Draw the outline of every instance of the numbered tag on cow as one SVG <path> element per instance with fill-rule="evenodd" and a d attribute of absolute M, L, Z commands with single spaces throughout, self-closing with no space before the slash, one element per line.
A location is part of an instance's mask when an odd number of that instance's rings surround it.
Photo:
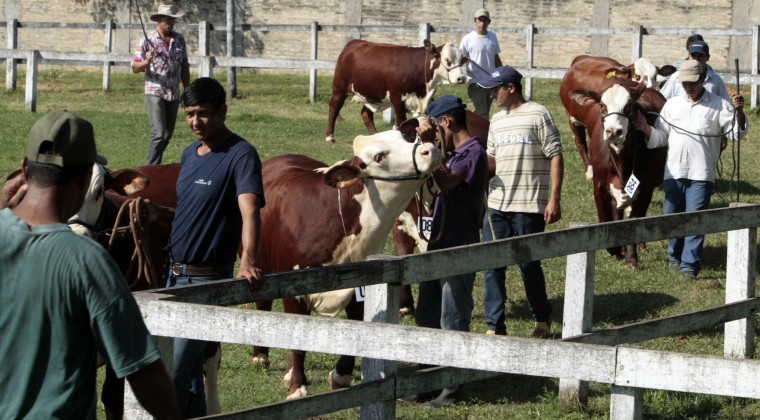
<path fill-rule="evenodd" d="M 364 286 L 360 286 L 355 288 L 355 293 L 356 301 L 359 302 L 364 302 L 366 294 L 365 296 L 366 291 Z"/>
<path fill-rule="evenodd" d="M 418 231 L 422 236 L 426 237 L 430 237 L 432 230 L 432 223 L 433 217 L 418 217 Z"/>
<path fill-rule="evenodd" d="M 630 197 L 634 197 L 635 193 L 639 187 L 640 183 L 640 182 L 633 173 L 627 182 L 625 186 L 624 190 Z"/>

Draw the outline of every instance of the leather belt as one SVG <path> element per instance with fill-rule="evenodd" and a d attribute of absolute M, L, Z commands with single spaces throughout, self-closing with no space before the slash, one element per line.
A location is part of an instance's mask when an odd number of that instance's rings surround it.
<path fill-rule="evenodd" d="M 176 263 L 172 263 L 171 268 L 174 275 L 181 276 L 209 276 L 230 273 L 233 268 L 233 264 L 227 264 L 223 266 L 201 266 Z"/>

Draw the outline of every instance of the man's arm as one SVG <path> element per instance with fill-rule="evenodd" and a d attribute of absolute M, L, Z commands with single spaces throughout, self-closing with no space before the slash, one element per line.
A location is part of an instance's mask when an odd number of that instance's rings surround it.
<path fill-rule="evenodd" d="M 246 193 L 238 195 L 238 203 L 242 218 L 243 223 L 242 230 L 242 251 L 238 277 L 245 277 L 254 291 L 260 290 L 263 285 L 263 275 L 260 269 L 255 266 L 259 250 L 261 230 L 260 203 L 258 195 L 251 193 Z"/>
<path fill-rule="evenodd" d="M 146 59 L 141 61 L 132 61 L 131 66 L 133 73 L 143 72 L 147 69 L 150 64 L 152 60 L 153 54 L 153 50 L 149 50 L 145 52 Z"/>
<path fill-rule="evenodd" d="M 497 54 L 495 54 L 494 61 L 495 61 L 495 65 L 496 67 L 500 67 L 502 66 L 502 62 L 499 55 Z"/>
<path fill-rule="evenodd" d="M 162 361 L 160 359 L 127 376 L 127 378 L 135 396 L 140 404 L 154 417 L 160 419 L 180 419 L 181 417 L 171 381 Z"/>
<path fill-rule="evenodd" d="M 181 82 L 183 86 L 183 90 L 187 88 L 190 83 L 190 71 L 189 66 L 183 66 L 181 72 L 180 79 L 181 77 Z"/>
<path fill-rule="evenodd" d="M 550 170 L 551 186 L 549 201 L 545 210 L 544 218 L 547 224 L 555 223 L 561 219 L 561 209 L 560 202 L 562 185 L 564 177 L 564 161 L 562 153 L 551 157 L 551 168 Z"/>
<path fill-rule="evenodd" d="M 456 172 L 451 172 L 443 162 L 440 167 L 432 174 L 437 186 L 443 191 L 450 190 L 454 188 L 462 182 L 462 176 Z"/>

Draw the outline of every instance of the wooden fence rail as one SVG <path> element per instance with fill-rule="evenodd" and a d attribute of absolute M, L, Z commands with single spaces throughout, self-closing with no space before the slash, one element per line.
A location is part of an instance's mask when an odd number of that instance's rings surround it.
<path fill-rule="evenodd" d="M 131 54 L 112 54 L 113 32 L 117 30 L 139 30 L 141 25 L 116 23 L 110 20 L 104 23 L 20 22 L 15 19 L 0 23 L 0 27 L 6 26 L 6 50 L 0 50 L 0 58 L 6 59 L 6 90 L 16 89 L 17 62 L 27 61 L 26 109 L 31 112 L 36 111 L 36 74 L 35 59 L 43 63 L 61 63 L 103 66 L 103 90 L 109 90 L 111 65 L 129 65 Z M 308 70 L 310 75 L 309 97 L 313 104 L 316 98 L 317 80 L 317 70 L 334 70 L 334 61 L 318 61 L 319 41 L 318 32 L 371 33 L 418 33 L 419 40 L 430 39 L 432 33 L 445 34 L 462 34 L 471 31 L 470 27 L 434 26 L 428 22 L 415 26 L 327 25 L 313 22 L 309 25 L 238 25 L 233 30 L 225 27 L 225 36 L 230 37 L 229 33 L 252 31 L 273 31 L 302 32 L 309 35 L 310 48 L 309 56 L 301 60 L 252 59 L 232 56 L 228 53 L 226 57 L 213 57 L 210 53 L 210 32 L 215 31 L 215 26 L 206 21 L 202 21 L 197 24 L 181 24 L 178 29 L 198 30 L 198 54 L 191 59 L 191 64 L 198 65 L 200 76 L 213 76 L 213 67 L 234 68 L 268 68 Z M 514 65 L 525 75 L 524 92 L 529 99 L 532 94 L 532 78 L 560 79 L 566 70 L 537 65 L 534 61 L 535 37 L 576 35 L 631 36 L 631 62 L 642 55 L 646 35 L 688 35 L 694 33 L 694 28 L 647 28 L 640 25 L 629 28 L 539 28 L 532 24 L 524 27 L 491 27 L 496 33 L 524 35 L 526 40 L 525 65 Z M 104 54 L 72 53 L 56 53 L 33 50 L 18 51 L 18 28 L 59 29 L 92 29 L 104 31 Z M 760 25 L 750 29 L 700 29 L 700 33 L 710 36 L 752 37 L 750 72 L 740 74 L 741 83 L 751 86 L 750 107 L 757 107 L 760 88 Z M 235 72 L 231 70 L 228 74 L 228 85 L 232 88 L 236 87 Z M 727 73 L 731 68 L 718 73 L 726 80 L 734 80 L 734 75 Z M 227 51 L 233 44 L 227 43 Z M 30 78 L 29 71 L 35 72 Z"/>
<path fill-rule="evenodd" d="M 643 389 L 659 389 L 760 399 L 760 361 L 745 359 L 754 353 L 754 315 L 760 308 L 760 299 L 755 298 L 757 229 L 760 224 L 760 205 L 738 205 L 727 208 L 582 226 L 473 245 L 400 257 L 382 256 L 366 262 L 270 274 L 261 293 L 252 293 L 244 280 L 235 279 L 135 294 L 151 333 L 161 337 L 177 337 L 362 356 L 364 384 L 353 388 L 270 405 L 222 416 L 226 418 L 302 418 L 362 405 L 362 418 L 394 418 L 396 398 L 506 373 L 560 378 L 560 395 L 565 398 L 584 400 L 588 381 L 612 384 L 611 419 L 641 418 Z M 562 340 L 544 340 L 476 334 L 393 325 L 398 322 L 398 291 L 401 286 L 446 276 L 568 255 Z M 649 242 L 679 236 L 728 231 L 727 257 L 726 305 L 662 319 L 639 322 L 603 331 L 591 331 L 592 319 L 595 251 L 631 243 Z M 368 286 L 364 322 L 227 308 L 216 305 L 234 305 L 265 299 L 361 286 Z M 724 357 L 718 357 L 645 350 L 623 345 L 696 330 L 725 323 Z M 401 376 L 396 374 L 396 361 L 448 366 Z M 171 363 L 171 339 L 161 339 L 167 363 Z"/>

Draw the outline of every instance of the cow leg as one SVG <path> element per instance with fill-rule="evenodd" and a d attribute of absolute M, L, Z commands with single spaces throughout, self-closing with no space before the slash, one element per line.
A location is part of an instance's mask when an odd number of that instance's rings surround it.
<path fill-rule="evenodd" d="M 654 192 L 653 188 L 642 187 L 639 190 L 636 198 L 631 205 L 631 210 L 629 218 L 645 217 Z M 645 246 L 644 242 L 639 244 L 632 244 L 627 246 L 625 257 L 625 265 L 632 268 L 637 268 L 638 264 L 638 249 L 644 250 Z"/>
<path fill-rule="evenodd" d="M 606 179 L 594 180 L 594 187 L 593 191 L 599 222 L 608 222 L 613 220 L 616 207 L 614 199 L 611 196 L 608 189 Z M 608 253 L 612 256 L 618 258 L 622 258 L 621 248 L 608 248 Z"/>
<path fill-rule="evenodd" d="M 269 348 L 267 347 L 253 346 L 253 353 L 251 361 L 254 364 L 262 366 L 265 368 L 269 367 L 270 363 L 269 356 L 268 358 Z M 257 310 L 267 311 L 271 311 L 273 302 L 270 300 L 268 301 L 259 301 L 255 302 Z"/>
<path fill-rule="evenodd" d="M 578 121 L 574 118 L 568 115 L 569 125 L 574 138 L 575 145 L 580 154 L 586 170 L 586 179 L 591 180 L 593 177 L 593 171 L 591 163 L 590 154 L 586 136 L 586 128 Z"/>
<path fill-rule="evenodd" d="M 334 133 L 335 123 L 344 104 L 347 97 L 346 91 L 334 85 L 333 88 L 333 92 L 329 104 L 329 111 L 326 132 L 326 142 L 335 143 L 335 138 Z"/>
<path fill-rule="evenodd" d="M 210 342 L 206 347 L 204 354 L 204 361 L 203 368 L 204 372 L 207 410 L 207 415 L 221 414 L 221 409 L 218 388 L 218 380 L 221 361 L 221 346 L 219 342 Z"/>
<path fill-rule="evenodd" d="M 305 358 L 306 352 L 301 350 L 293 350 L 288 365 L 288 371 L 283 379 L 283 381 L 288 383 L 289 391 L 287 399 L 299 398 L 308 395 L 307 388 L 307 379 L 305 373 Z M 287 313 L 305 315 L 309 315 L 305 299 L 298 299 L 291 297 L 289 298 L 283 298 L 284 311 Z"/>
<path fill-rule="evenodd" d="M 351 385 L 352 375 L 355 365 L 356 357 L 343 354 L 336 363 L 335 367 L 328 375 L 328 383 L 331 390 L 346 388 Z M 351 320 L 363 320 L 364 314 L 364 306 L 363 302 L 357 302 L 354 296 L 345 309 L 347 318 Z"/>
<path fill-rule="evenodd" d="M 395 127 L 399 127 L 407 119 L 406 112 L 406 108 L 405 104 L 400 95 L 396 96 L 391 95 L 390 100 L 393 108 L 396 115 L 396 120 Z"/>
<path fill-rule="evenodd" d="M 118 420 L 122 419 L 124 411 L 124 390 L 125 382 L 124 378 L 118 378 L 113 370 L 107 365 L 105 367 L 105 377 L 101 394 L 101 400 L 104 407 L 106 418 L 109 420 Z"/>
<path fill-rule="evenodd" d="M 374 113 L 370 109 L 365 106 L 363 106 L 361 111 L 362 119 L 370 135 L 371 134 L 376 134 L 377 132 L 374 122 Z"/>
<path fill-rule="evenodd" d="M 413 254 L 416 243 L 414 239 L 411 237 L 401 228 L 402 222 L 397 218 L 394 222 L 394 226 L 392 231 L 394 242 L 394 251 L 396 256 L 408 255 Z M 400 305 L 399 310 L 401 318 L 407 315 L 412 315 L 414 312 L 414 300 L 410 284 L 401 287 L 400 296 Z M 410 202 L 410 206 L 414 205 L 415 201 Z"/>

